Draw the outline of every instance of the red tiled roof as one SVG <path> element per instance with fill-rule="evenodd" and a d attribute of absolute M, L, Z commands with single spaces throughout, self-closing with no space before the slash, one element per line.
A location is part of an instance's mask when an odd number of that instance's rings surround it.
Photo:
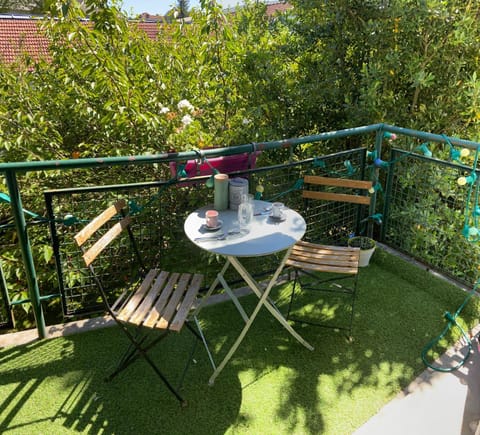
<path fill-rule="evenodd" d="M 42 57 L 48 56 L 48 42 L 46 38 L 41 35 L 39 29 L 40 21 L 36 19 L 26 18 L 0 18 L 0 61 L 10 63 L 14 61 L 23 54 L 27 53 L 37 60 Z"/>
<path fill-rule="evenodd" d="M 146 22 L 140 21 L 135 23 L 138 27 L 140 29 L 144 31 L 150 39 L 154 40 L 158 38 L 157 37 L 159 32 L 159 26 L 162 24 L 158 22 Z"/>
<path fill-rule="evenodd" d="M 269 16 L 273 15 L 276 13 L 281 13 L 293 8 L 293 6 L 287 3 L 274 3 L 270 4 L 267 4 L 266 14 Z"/>
<path fill-rule="evenodd" d="M 0 62 L 11 63 L 27 52 L 33 59 L 48 58 L 48 41 L 46 37 L 42 35 L 40 28 L 41 23 L 41 19 L 35 19 L 28 17 L 0 17 Z M 152 39 L 157 39 L 159 22 L 136 22 L 135 25 L 142 30 Z"/>

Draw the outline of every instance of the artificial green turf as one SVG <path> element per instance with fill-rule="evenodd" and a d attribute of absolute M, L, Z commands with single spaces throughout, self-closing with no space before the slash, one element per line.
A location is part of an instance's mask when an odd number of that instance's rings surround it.
<path fill-rule="evenodd" d="M 402 260 L 377 250 L 370 266 L 361 270 L 355 316 L 353 342 L 347 341 L 342 333 L 330 329 L 296 325 L 296 329 L 316 348 L 310 352 L 299 344 L 263 309 L 237 352 L 211 388 L 207 383 L 211 370 L 202 347 L 196 351 L 196 362 L 188 371 L 183 392 L 189 403 L 183 410 L 145 362 L 140 359 L 110 383 L 102 382 L 115 357 L 127 342 L 120 330 L 111 328 L 0 350 L 0 432 L 16 434 L 48 433 L 181 434 L 350 434 L 373 415 L 424 369 L 420 356 L 423 346 L 445 327 L 443 313 L 447 310 L 454 312 L 465 298 L 465 293 Z M 233 341 L 242 326 L 242 320 L 230 302 L 203 309 L 202 322 L 218 360 Z M 174 377 L 178 375 L 192 337 L 186 329 L 178 336 L 172 336 L 151 354 Z M 477 323 L 478 301 L 472 299 L 461 314 L 469 327 Z M 288 285 L 274 289 L 274 296 L 284 311 Z M 257 299 L 250 295 L 242 301 L 249 310 L 253 309 Z"/>

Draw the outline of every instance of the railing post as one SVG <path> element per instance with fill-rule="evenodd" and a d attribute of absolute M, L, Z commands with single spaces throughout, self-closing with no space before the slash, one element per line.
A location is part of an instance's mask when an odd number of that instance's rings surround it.
<path fill-rule="evenodd" d="M 375 146 L 375 152 L 377 157 L 380 158 L 382 150 L 383 134 L 384 132 L 382 126 L 376 131 Z M 377 198 L 377 194 L 376 189 L 372 196 L 370 206 L 369 214 L 370 216 L 375 213 Z M 380 169 L 373 164 L 374 168 L 374 175 L 372 181 L 374 183 L 373 186 L 378 182 Z M 373 227 L 370 222 L 367 225 L 367 237 L 373 237 Z"/>
<path fill-rule="evenodd" d="M 46 327 L 42 308 L 40 300 L 40 295 L 30 243 L 28 236 L 26 223 L 23 211 L 23 207 L 16 177 L 15 171 L 11 170 L 7 170 L 5 174 L 11 202 L 12 211 L 22 254 L 27 280 L 29 295 L 33 308 L 39 339 L 46 338 Z"/>
<path fill-rule="evenodd" d="M 5 311 L 7 318 L 7 323 L 11 328 L 13 325 L 13 319 L 11 311 L 10 302 L 7 285 L 4 274 L 1 259 L 0 262 L 0 290 L 4 306 L 5 306 Z"/>

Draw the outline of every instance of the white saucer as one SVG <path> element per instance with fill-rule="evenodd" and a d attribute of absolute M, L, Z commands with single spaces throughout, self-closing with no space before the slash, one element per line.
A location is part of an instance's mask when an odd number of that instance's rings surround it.
<path fill-rule="evenodd" d="M 223 222 L 222 220 L 218 220 L 218 225 L 215 227 L 210 227 L 205 224 L 202 225 L 203 229 L 204 229 L 208 231 L 216 231 L 222 228 Z"/>
<path fill-rule="evenodd" d="M 274 221 L 277 222 L 282 222 L 286 220 L 286 216 L 285 213 L 282 213 L 282 215 L 278 217 L 272 216 L 274 215 L 269 215 L 269 218 Z"/>

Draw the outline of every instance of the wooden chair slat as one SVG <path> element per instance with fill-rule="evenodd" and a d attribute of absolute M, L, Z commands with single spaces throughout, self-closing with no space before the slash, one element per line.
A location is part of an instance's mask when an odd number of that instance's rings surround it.
<path fill-rule="evenodd" d="M 288 265 L 301 269 L 308 270 L 319 272 L 328 272 L 342 274 L 349 274 L 354 275 L 358 273 L 358 267 L 338 266 L 330 266 L 323 264 L 319 265 L 291 260 Z"/>
<path fill-rule="evenodd" d="M 333 246 L 317 244 L 311 243 L 312 242 L 298 241 L 294 246 L 292 253 L 310 252 L 314 252 L 320 254 L 333 254 L 338 255 L 352 255 L 352 253 L 359 252 L 361 248 L 355 247 L 337 246 Z"/>
<path fill-rule="evenodd" d="M 368 190 L 372 187 L 372 182 L 365 180 L 359 180 L 340 178 L 336 178 L 326 177 L 311 175 L 306 175 L 304 178 L 304 183 L 311 184 L 332 186 L 350 188 Z"/>
<path fill-rule="evenodd" d="M 294 254 L 290 256 L 288 261 L 294 261 L 308 263 L 316 265 L 329 265 L 334 266 L 336 265 L 341 266 L 346 265 L 353 266 L 358 265 L 359 258 L 356 256 L 341 257 L 331 256 L 301 255 Z"/>
<path fill-rule="evenodd" d="M 161 293 L 166 282 L 168 277 L 168 272 L 161 271 L 156 278 L 151 287 L 148 293 L 141 304 L 139 305 L 130 319 L 130 322 L 138 325 L 142 324 L 144 320 L 149 314 L 157 299 Z"/>
<path fill-rule="evenodd" d="M 146 294 L 150 288 L 155 276 L 160 272 L 156 269 L 151 269 L 147 274 L 145 278 L 140 285 L 136 292 L 132 295 L 127 303 L 118 314 L 118 318 L 123 321 L 128 321 L 137 308 L 142 302 Z"/>
<path fill-rule="evenodd" d="M 130 224 L 130 218 L 131 217 L 127 216 L 120 221 L 111 228 L 93 245 L 84 253 L 83 257 L 86 264 L 88 267 L 97 257 L 117 236 L 121 234 L 124 229 Z"/>
<path fill-rule="evenodd" d="M 304 188 L 302 191 L 302 197 L 309 199 L 331 201 L 344 202 L 365 205 L 369 205 L 371 202 L 371 197 L 367 195 L 339 192 L 335 192 L 311 190 L 308 189 L 308 185 L 317 185 L 353 189 L 368 191 L 373 186 L 371 181 L 337 178 L 324 177 L 320 176 L 308 175 L 304 177 Z"/>
<path fill-rule="evenodd" d="M 165 308 L 174 290 L 180 274 L 178 273 L 170 273 L 169 279 L 156 303 L 145 320 L 143 324 L 144 326 L 152 328 L 167 329 L 158 327 L 158 320 L 162 317 Z"/>
<path fill-rule="evenodd" d="M 87 240 L 101 227 L 114 216 L 118 214 L 126 205 L 126 201 L 123 199 L 121 199 L 108 208 L 103 212 L 95 218 L 73 237 L 77 243 L 81 247 L 85 242 Z"/>
<path fill-rule="evenodd" d="M 178 305 L 183 297 L 188 285 L 191 275 L 192 274 L 182 274 L 172 295 L 167 305 L 164 310 L 162 315 L 158 322 L 157 327 L 161 329 L 165 329 L 169 328 L 170 323 L 172 320 Z"/>
<path fill-rule="evenodd" d="M 349 203 L 369 205 L 372 199 L 368 196 L 348 194 L 328 192 L 314 191 L 307 190 L 303 190 L 301 195 L 305 198 L 310 199 L 332 201 L 345 202 Z"/>
<path fill-rule="evenodd" d="M 307 270 L 352 274 L 357 273 L 360 253 L 360 249 L 356 247 L 346 247 L 323 245 L 317 245 L 312 243 L 300 241 L 296 243 L 286 263 L 287 266 L 295 267 Z"/>
<path fill-rule="evenodd" d="M 170 324 L 170 329 L 177 332 L 181 330 L 185 321 L 196 298 L 203 280 L 203 275 L 198 274 L 194 274 L 187 291 L 181 303 L 173 320 Z"/>

